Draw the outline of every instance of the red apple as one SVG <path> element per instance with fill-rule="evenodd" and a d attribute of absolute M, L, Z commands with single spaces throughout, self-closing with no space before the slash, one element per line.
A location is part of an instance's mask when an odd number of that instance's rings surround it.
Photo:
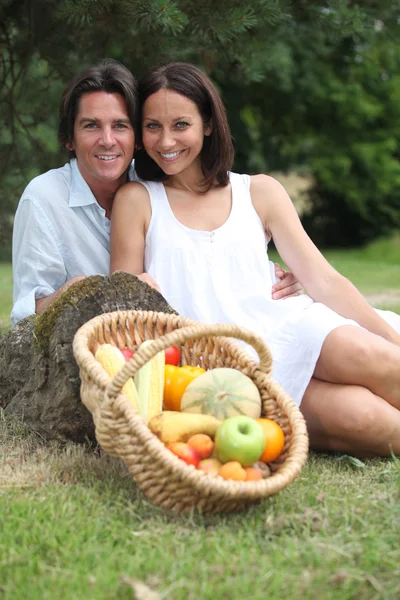
<path fill-rule="evenodd" d="M 198 454 L 189 444 L 182 442 L 172 442 L 167 444 L 166 443 L 166 447 L 179 458 L 185 462 L 189 465 L 193 465 L 197 468 L 200 462 L 200 458 Z"/>
<path fill-rule="evenodd" d="M 178 348 L 174 346 L 171 346 L 165 349 L 165 364 L 168 364 L 177 366 L 179 362 L 180 358 L 180 352 Z"/>
<path fill-rule="evenodd" d="M 121 349 L 121 352 L 124 356 L 126 361 L 130 360 L 133 357 L 134 353 L 133 351 L 127 348 L 123 348 L 125 349 Z"/>

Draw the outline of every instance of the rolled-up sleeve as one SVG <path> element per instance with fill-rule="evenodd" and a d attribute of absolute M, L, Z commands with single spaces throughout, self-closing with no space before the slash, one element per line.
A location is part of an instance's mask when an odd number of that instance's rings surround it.
<path fill-rule="evenodd" d="M 50 295 L 66 281 L 67 277 L 61 246 L 53 229 L 51 223 L 35 200 L 31 198 L 22 198 L 18 207 L 14 220 L 12 257 L 14 286 L 13 297 L 13 306 L 11 314 L 11 321 L 13 326 L 20 320 L 35 313 L 35 300 Z"/>

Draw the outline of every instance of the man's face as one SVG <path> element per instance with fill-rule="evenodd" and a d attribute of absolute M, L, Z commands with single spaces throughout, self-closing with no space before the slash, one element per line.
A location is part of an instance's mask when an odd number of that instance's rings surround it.
<path fill-rule="evenodd" d="M 98 188 L 99 183 L 110 184 L 114 182 L 116 188 L 125 182 L 127 170 L 133 158 L 135 138 L 133 128 L 128 116 L 126 102 L 122 95 L 115 93 L 99 92 L 86 92 L 80 99 L 74 127 L 74 142 L 66 147 L 70 150 L 75 150 L 79 169 L 82 175 L 91 188 Z"/>

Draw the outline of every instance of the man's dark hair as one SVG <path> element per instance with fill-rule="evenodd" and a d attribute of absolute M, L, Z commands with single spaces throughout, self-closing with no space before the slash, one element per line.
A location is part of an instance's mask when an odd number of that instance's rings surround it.
<path fill-rule="evenodd" d="M 172 90 L 186 97 L 195 103 L 198 109 L 205 127 L 211 126 L 211 134 L 204 137 L 203 145 L 200 155 L 202 171 L 204 175 L 203 188 L 206 192 L 214 184 L 227 185 L 229 180 L 228 171 L 232 168 L 234 153 L 230 130 L 222 101 L 215 87 L 208 77 L 193 65 L 181 62 L 170 62 L 154 69 L 139 82 L 139 101 L 142 108 L 148 97 L 162 89 Z M 139 147 L 135 154 L 135 169 L 140 178 L 146 180 L 161 181 L 168 177 L 152 159 L 143 148 L 141 132 L 138 133 Z"/>
<path fill-rule="evenodd" d="M 63 148 L 73 143 L 75 119 L 78 112 L 80 99 L 83 94 L 93 92 L 103 91 L 107 93 L 117 93 L 123 96 L 126 102 L 128 115 L 136 134 L 138 130 L 139 118 L 137 87 L 137 83 L 133 75 L 127 68 L 117 61 L 112 59 L 106 59 L 74 76 L 62 94 L 59 109 L 59 116 L 58 139 Z M 75 157 L 75 150 L 69 150 L 70 158 Z"/>

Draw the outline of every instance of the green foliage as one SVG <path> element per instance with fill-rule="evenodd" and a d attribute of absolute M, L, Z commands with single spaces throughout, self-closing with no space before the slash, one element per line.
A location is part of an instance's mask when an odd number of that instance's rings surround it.
<path fill-rule="evenodd" d="M 399 56 L 396 38 L 400 6 L 391 1 L 354 3 L 349 0 L 314 1 L 260 0 L 244 3 L 240 0 L 68 0 L 1 0 L 0 5 L 0 120 L 2 131 L 0 146 L 0 239 L 2 248 L 9 242 L 13 214 L 19 196 L 31 176 L 63 163 L 66 156 L 57 146 L 56 135 L 58 101 L 64 85 L 80 69 L 107 56 L 119 59 L 139 77 L 151 66 L 165 60 L 188 60 L 203 68 L 216 82 L 226 103 L 237 150 L 236 170 L 247 171 L 304 168 L 311 170 L 316 181 L 311 219 L 314 233 L 327 242 L 338 241 L 337 230 L 343 243 L 361 243 L 385 232 L 398 223 L 399 207 L 397 194 L 399 173 L 397 147 L 400 85 L 396 70 Z"/>
<path fill-rule="evenodd" d="M 312 196 L 313 204 L 311 213 L 305 223 L 313 232 L 317 243 L 327 245 L 360 245 L 397 228 L 400 221 L 400 147 L 399 143 L 400 103 L 400 80 L 397 69 L 400 53 L 394 46 L 378 38 L 372 43 L 358 49 L 353 61 L 344 64 L 339 62 L 339 67 L 333 64 L 320 74 L 320 85 L 324 99 L 310 95 L 308 99 L 308 122 L 318 128 L 318 136 L 311 135 L 309 140 L 312 148 L 309 154 L 309 165 L 316 181 Z"/>

